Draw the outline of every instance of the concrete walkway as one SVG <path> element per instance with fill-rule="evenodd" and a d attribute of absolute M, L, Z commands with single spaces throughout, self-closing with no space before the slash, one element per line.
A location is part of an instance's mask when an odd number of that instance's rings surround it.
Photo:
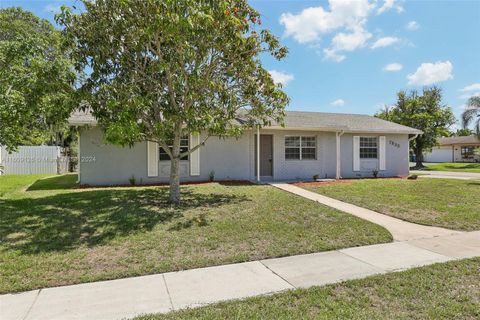
<path fill-rule="evenodd" d="M 316 285 L 322 285 L 379 274 L 456 259 L 480 256 L 480 231 L 432 238 L 351 248 L 340 250 L 212 267 L 123 279 L 36 290 L 15 294 L 0 295 L 0 319 L 5 320 L 62 319 L 100 319 L 104 320 L 129 318 L 148 313 L 163 313 L 184 308 L 200 306 L 231 299 L 236 299 L 272 293 L 299 287 L 305 288 Z"/>
<path fill-rule="evenodd" d="M 409 222 L 382 214 L 377 212 L 338 200 L 312 192 L 288 183 L 271 183 L 271 185 L 302 197 L 318 202 L 322 204 L 350 214 L 379 225 L 382 226 L 388 230 L 396 241 L 403 241 L 435 237 L 456 234 L 460 234 L 463 232 L 437 227 L 425 226 Z"/>
<path fill-rule="evenodd" d="M 442 171 L 438 171 L 416 170 L 412 170 L 411 169 L 410 174 L 418 174 L 420 178 L 442 178 L 449 179 L 470 180 L 480 180 L 480 173 L 464 172 Z"/>

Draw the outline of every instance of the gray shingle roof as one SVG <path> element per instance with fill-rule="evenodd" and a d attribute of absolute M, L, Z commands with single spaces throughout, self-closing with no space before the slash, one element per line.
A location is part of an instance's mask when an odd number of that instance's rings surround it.
<path fill-rule="evenodd" d="M 480 140 L 477 136 L 473 135 L 469 136 L 451 137 L 443 137 L 438 140 L 439 145 L 444 145 L 463 144 L 474 144 L 480 145 Z"/>
<path fill-rule="evenodd" d="M 97 120 L 95 118 L 91 113 L 91 111 L 87 109 L 86 111 L 78 110 L 74 111 L 70 116 L 68 120 L 68 123 L 73 126 L 84 125 L 95 125 L 97 124 Z"/>
<path fill-rule="evenodd" d="M 373 133 L 388 133 L 411 134 L 419 134 L 423 133 L 419 130 L 377 118 L 368 115 L 356 114 L 329 113 L 315 112 L 287 111 L 285 119 L 285 129 L 300 129 L 337 131 L 342 130 L 346 132 Z M 75 111 L 68 120 L 71 125 L 84 125 L 88 124 L 93 125 L 97 124 L 96 120 L 89 111 Z M 279 125 L 274 123 L 272 126 L 273 128 L 280 127 Z"/>
<path fill-rule="evenodd" d="M 367 115 L 359 114 L 329 113 L 315 112 L 287 111 L 285 121 L 285 128 L 315 128 L 339 130 L 343 130 L 349 132 L 366 132 L 418 134 L 422 134 L 422 131 Z"/>

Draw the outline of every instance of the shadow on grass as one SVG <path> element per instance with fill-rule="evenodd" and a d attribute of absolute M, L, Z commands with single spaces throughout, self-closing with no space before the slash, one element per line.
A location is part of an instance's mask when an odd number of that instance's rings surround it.
<path fill-rule="evenodd" d="M 31 185 L 27 189 L 27 191 L 39 191 L 52 190 L 71 189 L 78 185 L 76 183 L 78 175 L 74 173 L 75 174 L 70 174 L 54 176 L 37 180 Z"/>
<path fill-rule="evenodd" d="M 19 250 L 24 254 L 33 254 L 56 251 L 68 251 L 83 245 L 92 246 L 99 245 L 117 237 L 151 230 L 158 224 L 162 224 L 182 217 L 185 210 L 209 207 L 215 207 L 248 200 L 243 196 L 220 194 L 203 194 L 195 193 L 190 190 L 182 190 L 182 204 L 178 206 L 171 206 L 168 202 L 168 188 L 153 188 L 140 190 L 133 189 L 125 190 L 100 190 L 76 192 L 49 196 L 41 198 L 7 199 L 0 202 L 0 240 L 7 249 Z"/>

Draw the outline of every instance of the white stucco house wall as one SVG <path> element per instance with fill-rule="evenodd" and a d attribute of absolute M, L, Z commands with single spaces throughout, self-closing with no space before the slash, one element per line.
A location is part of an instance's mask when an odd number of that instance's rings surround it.
<path fill-rule="evenodd" d="M 258 180 L 263 181 L 312 179 L 314 175 L 324 178 L 351 178 L 372 177 L 374 169 L 379 171 L 379 177 L 407 176 L 409 172 L 409 141 L 423 132 L 418 130 L 366 115 L 288 111 L 286 115 L 284 127 L 274 124 L 270 127 L 245 131 L 240 138 L 226 138 L 210 137 L 205 144 L 181 162 L 180 173 L 182 182 L 207 181 L 212 173 L 216 180 Z M 90 114 L 76 111 L 69 119 L 70 125 L 80 127 L 79 150 L 79 183 L 86 185 L 105 185 L 128 184 L 129 178 L 133 176 L 137 184 L 151 184 L 168 182 L 169 178 L 170 162 L 168 157 L 155 142 L 138 142 L 132 147 L 121 147 L 108 144 L 104 141 L 102 128 Z M 182 140 L 183 149 L 189 148 L 203 141 L 204 135 L 191 134 Z"/>
<path fill-rule="evenodd" d="M 425 162 L 439 163 L 448 162 L 480 162 L 480 155 L 474 151 L 480 148 L 480 139 L 474 135 L 470 136 L 452 137 L 443 137 L 439 139 L 438 146 L 434 147 L 431 152 L 425 153 L 424 158 Z"/>

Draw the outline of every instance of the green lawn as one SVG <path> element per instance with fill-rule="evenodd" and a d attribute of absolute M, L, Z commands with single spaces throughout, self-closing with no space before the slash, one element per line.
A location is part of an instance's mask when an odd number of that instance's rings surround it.
<path fill-rule="evenodd" d="M 179 207 L 172 207 L 167 203 L 168 187 L 155 187 L 74 189 L 76 175 L 50 177 L 38 180 L 39 176 L 0 176 L 0 293 L 19 291 L 37 288 L 140 275 L 258 259 L 329 250 L 392 241 L 391 235 L 381 227 L 269 186 L 213 183 L 183 186 L 183 204 Z"/>
<path fill-rule="evenodd" d="M 424 163 L 425 167 L 426 166 L 425 170 L 434 171 L 443 171 L 464 172 L 469 172 L 480 173 L 480 163 Z"/>
<path fill-rule="evenodd" d="M 449 262 L 405 271 L 370 277 L 365 279 L 348 281 L 332 285 L 295 290 L 268 296 L 252 298 L 241 301 L 226 302 L 196 309 L 189 309 L 162 315 L 153 315 L 136 318 L 140 320 L 185 319 L 347 319 L 480 319 L 480 258 L 473 259 Z"/>
<path fill-rule="evenodd" d="M 310 186 L 305 186 L 306 189 L 337 199 L 405 220 L 421 224 L 439 226 L 459 230 L 480 230 L 480 181 L 468 180 L 438 179 L 420 179 L 416 180 L 398 179 L 359 179 L 357 180 L 349 180 L 339 183 Z"/>

